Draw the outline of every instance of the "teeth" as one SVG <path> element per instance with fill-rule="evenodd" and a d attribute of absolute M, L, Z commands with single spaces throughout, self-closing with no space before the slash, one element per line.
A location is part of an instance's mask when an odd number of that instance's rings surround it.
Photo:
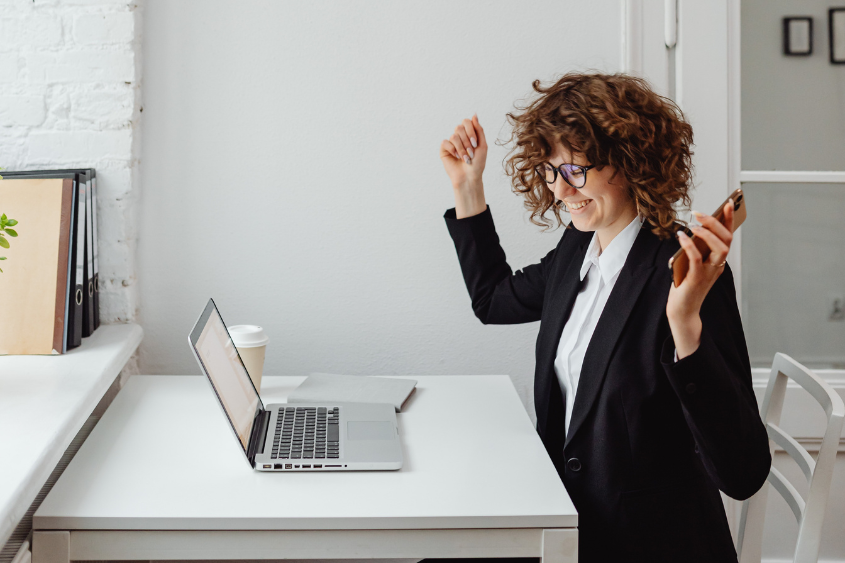
<path fill-rule="evenodd" d="M 566 205 L 571 209 L 579 209 L 585 206 L 590 200 L 585 200 L 580 202 L 569 204 Z"/>

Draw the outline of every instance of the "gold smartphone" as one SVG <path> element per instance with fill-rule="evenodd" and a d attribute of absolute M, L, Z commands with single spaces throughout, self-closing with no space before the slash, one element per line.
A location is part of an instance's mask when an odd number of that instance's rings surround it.
<path fill-rule="evenodd" d="M 733 223 L 731 231 L 735 232 L 744 221 L 747 215 L 747 211 L 742 190 L 737 189 L 724 201 L 712 215 L 716 219 L 721 221 L 724 207 L 732 198 L 734 202 L 734 208 Z M 680 248 L 668 262 L 669 268 L 673 270 L 673 280 L 675 287 L 679 286 L 687 274 L 689 267 L 689 260 L 683 248 Z M 701 253 L 703 262 L 709 257 L 710 249 L 706 242 L 693 234 L 691 237 L 692 241 Z"/>

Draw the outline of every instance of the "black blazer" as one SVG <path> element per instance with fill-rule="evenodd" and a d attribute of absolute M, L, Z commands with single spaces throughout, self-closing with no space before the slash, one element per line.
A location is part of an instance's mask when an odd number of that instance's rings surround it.
<path fill-rule="evenodd" d="M 736 499 L 747 499 L 763 486 L 771 463 L 767 437 L 752 388 L 750 365 L 730 267 L 726 267 L 703 303 L 701 344 L 694 353 L 674 363 L 675 348 L 665 311 L 672 275 L 666 263 L 680 246 L 674 237 L 663 241 L 646 228 L 640 230 L 606 304 L 586 352 L 568 432 L 564 435 L 565 402 L 553 366 L 560 337 L 580 287 L 579 271 L 593 233 L 567 228 L 557 246 L 539 262 L 513 274 L 502 251 L 489 208 L 481 214 L 458 220 L 452 208 L 445 215 L 476 316 L 485 324 L 509 324 L 541 321 L 536 344 L 535 399 L 538 432 L 579 514 L 579 560 L 583 563 L 613 561 L 737 561 L 719 490 Z"/>

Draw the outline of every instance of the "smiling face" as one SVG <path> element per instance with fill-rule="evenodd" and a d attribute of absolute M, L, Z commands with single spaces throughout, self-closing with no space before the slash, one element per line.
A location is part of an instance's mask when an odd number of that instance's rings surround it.
<path fill-rule="evenodd" d="M 574 226 L 581 231 L 594 231 L 598 234 L 600 246 L 603 250 L 618 233 L 622 231 L 637 215 L 636 205 L 629 195 L 625 181 L 620 173 L 613 178 L 615 168 L 608 166 L 591 168 L 587 173 L 584 187 L 577 189 L 568 184 L 559 173 L 553 184 L 546 184 L 555 195 L 556 199 L 563 201 L 568 209 Z M 565 162 L 587 167 L 593 163 L 587 162 L 582 154 L 576 153 L 572 154 L 565 148 L 558 144 L 555 153 L 550 156 L 549 161 L 552 165 L 558 167 Z"/>

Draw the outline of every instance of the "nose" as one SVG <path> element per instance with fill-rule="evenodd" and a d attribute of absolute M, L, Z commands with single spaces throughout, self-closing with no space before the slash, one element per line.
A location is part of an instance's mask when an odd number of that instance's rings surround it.
<path fill-rule="evenodd" d="M 578 191 L 570 185 L 559 175 L 558 176 L 553 184 L 549 186 L 555 195 L 556 199 L 561 200 L 565 200 L 566 198 L 575 194 Z"/>

